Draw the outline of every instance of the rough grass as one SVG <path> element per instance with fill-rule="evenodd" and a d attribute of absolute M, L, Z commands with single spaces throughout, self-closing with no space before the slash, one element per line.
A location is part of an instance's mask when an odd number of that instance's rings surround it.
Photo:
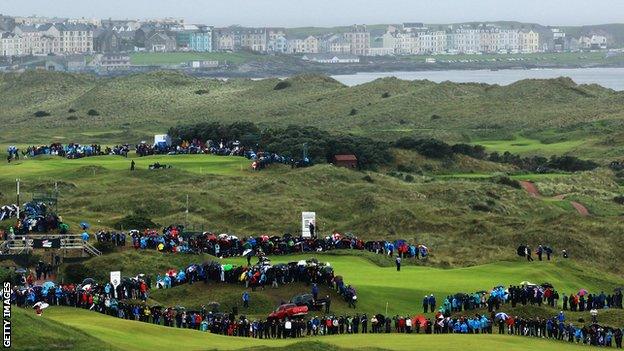
<path fill-rule="evenodd" d="M 255 81 L 238 79 L 224 81 L 196 78 L 177 72 L 156 72 L 113 78 L 95 78 L 88 76 L 41 72 L 26 72 L 21 74 L 5 74 L 0 76 L 1 105 L 0 122 L 7 127 L 0 140 L 0 144 L 59 141 L 100 142 L 135 142 L 163 132 L 171 125 L 209 120 L 226 122 L 253 121 L 264 126 L 294 124 L 315 126 L 335 132 L 350 132 L 386 139 L 409 135 L 439 138 L 449 142 L 511 139 L 520 132 L 527 134 L 528 141 L 492 143 L 492 149 L 507 149 L 513 144 L 529 144 L 525 146 L 515 146 L 514 150 L 533 153 L 571 152 L 609 159 L 623 155 L 622 141 L 614 136 L 624 117 L 624 94 L 596 86 L 577 85 L 569 79 L 529 80 L 506 86 L 477 84 L 435 83 L 424 81 L 411 82 L 388 78 L 349 88 L 326 77 L 309 75 L 290 78 L 291 88 L 274 91 L 277 79 Z M 52 116 L 41 118 L 31 116 L 37 110 L 49 111 Z M 77 120 L 67 120 L 69 108 L 76 110 Z M 96 109 L 101 116 L 92 117 L 85 115 L 89 109 Z M 565 136 L 562 140 L 551 140 L 556 133 Z M 211 93 L 203 95 L 194 94 L 201 89 Z M 353 108 L 359 112 L 356 116 L 348 115 Z M 609 128 L 600 124 L 606 121 L 612 122 Z M 388 92 L 389 98 L 381 97 Z"/>
<path fill-rule="evenodd" d="M 117 220 L 133 213 L 148 216 L 158 224 L 187 223 L 185 196 L 189 196 L 188 224 L 191 230 L 237 233 L 237 235 L 299 233 L 300 211 L 317 211 L 319 231 L 324 235 L 332 231 L 351 232 L 364 239 L 404 239 L 425 243 L 437 252 L 431 259 L 437 265 L 458 266 L 481 264 L 504 259 L 521 243 L 550 244 L 558 251 L 565 248 L 577 259 L 599 264 L 619 272 L 624 254 L 610 243 L 619 239 L 621 207 L 606 196 L 592 195 L 615 193 L 619 190 L 611 185 L 608 172 L 535 176 L 538 187 L 558 189 L 559 183 L 581 181 L 572 183 L 577 191 L 570 194 L 570 199 L 586 204 L 594 216 L 581 219 L 574 209 L 531 197 L 523 190 L 497 184 L 493 178 L 478 173 L 473 177 L 415 177 L 411 182 L 381 173 L 352 171 L 327 165 L 292 170 L 288 167 L 273 166 L 265 171 L 254 173 L 249 170 L 247 161 L 241 158 L 199 156 L 165 156 L 136 159 L 138 170 L 129 172 L 129 160 L 119 157 L 99 157 L 74 160 L 44 158 L 0 165 L 0 173 L 7 176 L 0 179 L 0 201 L 11 204 L 14 200 L 15 178 L 22 179 L 22 201 L 29 201 L 32 193 L 52 191 L 57 183 L 60 193 L 58 211 L 75 233 L 80 222 L 85 220 L 92 224 L 92 231 L 113 227 Z M 144 168 L 155 161 L 174 165 L 173 169 L 149 171 Z M 0 225 L 5 227 L 13 223 L 6 221 Z M 517 175 L 522 179 L 531 175 Z"/>

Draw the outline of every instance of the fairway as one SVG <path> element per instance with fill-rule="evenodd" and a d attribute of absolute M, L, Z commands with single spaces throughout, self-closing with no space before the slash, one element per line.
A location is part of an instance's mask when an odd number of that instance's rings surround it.
<path fill-rule="evenodd" d="M 121 156 L 108 156 L 86 157 L 78 159 L 68 159 L 60 157 L 40 155 L 35 158 L 0 164 L 0 173 L 7 176 L 25 178 L 42 176 L 65 175 L 87 167 L 98 167 L 91 170 L 96 173 L 101 170 L 114 171 L 129 171 L 131 159 L 135 161 L 137 170 L 147 170 L 150 165 L 157 162 L 164 165 L 169 165 L 173 168 L 199 174 L 214 174 L 223 175 L 244 174 L 249 169 L 251 161 L 243 157 L 236 157 L 205 155 L 162 155 L 138 157 L 133 152 L 128 159 Z M 153 170 L 157 172 L 162 172 L 167 170 Z"/>
<path fill-rule="evenodd" d="M 528 263 L 519 257 L 515 260 L 463 268 L 443 269 L 426 266 L 408 265 L 416 262 L 405 259 L 400 273 L 393 266 L 392 260 L 366 252 L 348 251 L 335 251 L 327 254 L 309 253 L 305 254 L 272 257 L 272 264 L 292 262 L 314 258 L 322 262 L 329 262 L 334 268 L 335 274 L 343 277 L 346 284 L 351 284 L 356 288 L 359 302 L 356 309 L 348 309 L 345 303 L 331 304 L 338 313 L 366 313 L 370 315 L 380 313 L 396 315 L 416 315 L 422 313 L 421 302 L 424 295 L 435 294 L 439 306 L 443 303 L 446 296 L 479 291 L 488 291 L 497 286 L 519 285 L 523 280 L 538 284 L 549 282 L 562 294 L 576 293 L 582 288 L 594 293 L 611 292 L 614 288 L 624 285 L 624 279 L 614 275 L 601 273 L 570 261 L 558 260 Z M 97 278 L 105 279 L 109 271 L 120 269 L 124 275 L 133 276 L 143 272 L 150 275 L 162 274 L 169 269 L 182 269 L 192 263 L 202 264 L 209 256 L 173 256 L 152 252 L 129 252 L 96 258 L 87 262 L 87 266 L 98 273 Z M 157 303 L 169 306 L 180 304 L 190 307 L 197 307 L 214 300 L 222 302 L 226 307 L 237 303 L 244 289 L 244 285 L 211 284 L 180 285 L 171 289 L 153 291 L 152 298 Z M 275 290 L 267 287 L 264 291 L 250 291 L 254 313 L 254 317 L 263 317 L 282 300 L 287 300 L 300 293 L 309 293 L 310 288 L 303 285 L 287 285 Z M 229 263 L 246 266 L 246 260 L 242 258 L 221 259 L 222 264 Z M 516 254 L 510 251 L 509 258 Z"/>
<path fill-rule="evenodd" d="M 353 350 L 357 349 L 380 350 L 468 350 L 496 351 L 501 350 L 519 351 L 530 350 L 573 350 L 582 348 L 576 345 L 524 337 L 493 335 L 473 335 L 367 334 L 331 336 L 288 340 L 268 340 L 221 336 L 190 330 L 168 328 L 140 322 L 124 320 L 106 316 L 85 310 L 53 306 L 49 308 L 41 319 L 25 315 L 33 314 L 31 310 L 19 311 L 15 308 L 14 312 L 19 318 L 15 326 L 16 330 L 26 327 L 22 323 L 29 323 L 33 325 L 30 335 L 22 333 L 14 336 L 14 347 L 19 350 L 24 349 L 27 344 L 31 350 L 36 349 L 46 350 L 57 349 L 88 350 L 94 348 L 106 350 L 176 350 L 183 344 L 185 349 L 199 350 L 204 349 L 241 350 L 253 348 L 274 347 L 290 350 L 317 350 L 330 349 Z M 68 344 L 64 345 L 49 342 L 53 336 L 49 331 L 52 327 L 59 333 L 62 326 L 67 330 Z M 38 339 L 40 347 L 33 348 L 22 338 L 33 337 Z M 89 343 L 73 343 L 75 338 L 90 339 Z"/>
<path fill-rule="evenodd" d="M 485 147 L 487 151 L 491 152 L 495 151 L 501 153 L 507 152 L 524 155 L 529 154 L 536 154 L 549 156 L 552 155 L 559 155 L 574 151 L 589 141 L 586 139 L 572 140 L 545 144 L 539 140 L 523 137 L 517 134 L 512 140 L 478 140 L 471 143 L 475 145 L 481 145 Z"/>

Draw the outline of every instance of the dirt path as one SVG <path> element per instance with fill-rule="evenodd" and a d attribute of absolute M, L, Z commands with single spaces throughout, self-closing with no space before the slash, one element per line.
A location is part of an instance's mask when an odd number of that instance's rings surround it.
<path fill-rule="evenodd" d="M 575 208 L 580 215 L 585 217 L 589 215 L 589 212 L 587 208 L 583 205 L 577 202 L 573 201 L 570 201 L 571 205 Z"/>
<path fill-rule="evenodd" d="M 537 188 L 534 183 L 526 181 L 520 181 L 520 183 L 525 190 L 526 191 L 532 196 L 537 198 L 538 196 L 539 198 L 540 194 Z"/>
<path fill-rule="evenodd" d="M 524 190 L 528 193 L 533 197 L 538 198 L 542 197 L 539 191 L 533 182 L 526 181 L 519 181 Z M 588 209 L 582 204 L 575 201 L 570 201 L 570 204 L 574 207 L 578 214 L 584 217 L 590 214 Z M 552 197 L 553 199 L 562 201 L 566 199 L 566 195 L 563 194 Z"/>

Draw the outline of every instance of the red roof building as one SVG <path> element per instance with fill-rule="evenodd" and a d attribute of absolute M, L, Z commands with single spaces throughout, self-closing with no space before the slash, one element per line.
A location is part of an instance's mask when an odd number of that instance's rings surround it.
<path fill-rule="evenodd" d="M 353 168 L 353 169 L 357 168 L 357 160 L 356 156 L 351 154 L 352 155 L 335 155 L 334 158 L 334 165 L 336 166 L 349 168 Z"/>

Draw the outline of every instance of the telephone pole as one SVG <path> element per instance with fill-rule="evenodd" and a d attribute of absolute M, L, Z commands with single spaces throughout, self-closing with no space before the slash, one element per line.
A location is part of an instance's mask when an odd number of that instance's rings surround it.
<path fill-rule="evenodd" d="M 20 179 L 18 178 L 16 179 L 16 183 L 17 207 L 17 216 L 19 220 L 20 214 Z"/>

